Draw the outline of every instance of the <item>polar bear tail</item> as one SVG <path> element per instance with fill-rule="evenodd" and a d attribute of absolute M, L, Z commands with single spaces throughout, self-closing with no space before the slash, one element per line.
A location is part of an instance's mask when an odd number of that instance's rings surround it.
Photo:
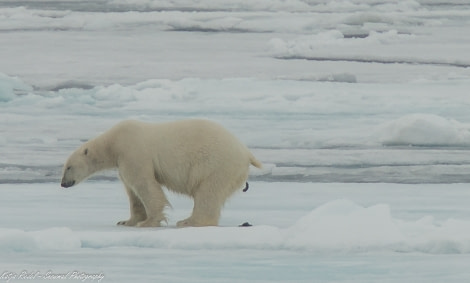
<path fill-rule="evenodd" d="M 262 168 L 262 163 L 259 161 L 250 153 L 250 164 L 257 168 L 261 168 L 260 169 Z"/>
<path fill-rule="evenodd" d="M 249 189 L 249 185 L 247 181 L 246 184 L 246 185 L 244 189 L 243 188 L 243 192 L 245 192 Z"/>

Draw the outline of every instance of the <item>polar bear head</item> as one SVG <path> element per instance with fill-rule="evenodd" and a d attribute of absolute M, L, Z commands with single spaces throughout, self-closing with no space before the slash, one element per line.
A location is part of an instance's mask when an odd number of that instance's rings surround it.
<path fill-rule="evenodd" d="M 64 165 L 63 170 L 61 185 L 62 187 L 67 188 L 75 185 L 79 183 L 88 177 L 96 171 L 96 158 L 93 157 L 93 153 L 86 144 L 74 151 Z"/>

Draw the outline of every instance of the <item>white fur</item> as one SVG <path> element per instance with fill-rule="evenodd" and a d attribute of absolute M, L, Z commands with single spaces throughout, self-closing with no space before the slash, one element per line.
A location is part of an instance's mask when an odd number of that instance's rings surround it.
<path fill-rule="evenodd" d="M 192 226 L 210 226 L 218 224 L 221 209 L 227 199 L 237 190 L 243 187 L 247 178 L 250 164 L 261 169 L 261 164 L 239 140 L 220 125 L 206 120 L 186 120 L 166 123 L 154 124 L 128 120 L 120 123 L 96 138 L 85 143 L 71 155 L 64 166 L 62 186 L 67 187 L 77 184 L 94 173 L 105 169 L 118 168 L 120 177 L 125 186 L 130 202 L 131 216 L 129 220 L 117 222 L 121 225 L 145 227 L 160 226 L 162 221 L 166 221 L 163 210 L 169 203 L 162 189 L 162 185 L 173 191 L 190 196 L 194 199 L 193 213 L 190 217 L 177 223 L 177 227 Z"/>

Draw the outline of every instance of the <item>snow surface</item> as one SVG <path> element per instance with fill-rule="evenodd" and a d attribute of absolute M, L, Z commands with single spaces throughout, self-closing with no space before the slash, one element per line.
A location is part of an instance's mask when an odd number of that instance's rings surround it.
<path fill-rule="evenodd" d="M 97 275 L 93 282 L 358 282 L 465 282 L 469 280 L 470 230 L 469 190 L 470 150 L 470 39 L 467 35 L 470 23 L 469 1 L 400 0 L 289 0 L 285 1 L 207 0 L 161 1 L 157 0 L 35 1 L 4 0 L 0 2 L 0 158 L 0 282 L 26 282 L 59 279 L 89 282 L 93 279 L 76 275 Z M 166 121 L 196 117 L 208 118 L 224 125 L 237 135 L 264 164 L 263 170 L 251 170 L 249 192 L 235 195 L 226 206 L 219 227 L 175 229 L 175 222 L 191 214 L 191 200 L 170 194 L 169 226 L 156 229 L 117 228 L 114 223 L 128 217 L 128 201 L 115 171 L 100 173 L 71 191 L 58 189 L 62 164 L 73 149 L 123 119 Z M 236 227 L 247 220 L 253 227 Z"/>
<path fill-rule="evenodd" d="M 7 228 L 0 229 L 0 251 L 4 257 L 2 268 L 19 274 L 24 270 L 44 274 L 51 270 L 56 273 L 65 273 L 76 270 L 105 276 L 103 282 L 128 282 L 133 279 L 175 282 L 247 282 L 290 281 L 308 282 L 339 281 L 354 282 L 401 281 L 416 282 L 433 281 L 440 282 L 463 281 L 470 276 L 466 263 L 470 250 L 470 212 L 466 198 L 470 196 L 466 184 L 426 185 L 320 183 L 252 182 L 250 190 L 231 199 L 224 210 L 220 227 L 175 229 L 175 222 L 190 213 L 190 201 L 186 198 L 169 193 L 173 209 L 168 211 L 169 220 L 168 227 L 143 229 L 118 227 L 113 224 L 128 216 L 127 201 L 119 182 L 89 182 L 76 189 L 59 189 L 57 184 L 37 184 L 33 186 L 25 184 L 0 185 L 5 200 L 0 208 L 1 215 L 10 215 L 3 222 Z M 245 221 L 252 223 L 253 227 L 235 227 Z M 446 268 L 439 266 L 444 260 Z"/>

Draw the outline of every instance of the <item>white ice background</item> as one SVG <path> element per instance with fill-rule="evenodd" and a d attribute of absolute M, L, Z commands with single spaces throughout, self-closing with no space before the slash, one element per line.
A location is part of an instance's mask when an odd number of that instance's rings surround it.
<path fill-rule="evenodd" d="M 464 282 L 469 281 L 470 239 L 469 178 L 470 166 L 470 36 L 470 5 L 465 1 L 338 0 L 334 1 L 282 0 L 160 1 L 156 0 L 20 1 L 0 1 L 0 232 L 0 282 L 50 281 L 53 275 L 77 271 L 87 274 L 103 274 L 102 282 Z M 193 204 L 185 197 L 169 194 L 173 209 L 168 210 L 169 221 L 166 227 L 151 229 L 115 227 L 115 222 L 128 218 L 128 202 L 115 172 L 101 172 L 74 189 L 59 189 L 62 163 L 77 146 L 125 118 L 156 122 L 199 117 L 217 121 L 236 134 L 264 164 L 263 170 L 251 170 L 249 192 L 236 194 L 223 209 L 220 227 L 175 229 L 175 222 L 189 215 Z M 236 227 L 247 220 L 253 227 Z M 62 280 L 84 280 L 70 275 Z"/>

